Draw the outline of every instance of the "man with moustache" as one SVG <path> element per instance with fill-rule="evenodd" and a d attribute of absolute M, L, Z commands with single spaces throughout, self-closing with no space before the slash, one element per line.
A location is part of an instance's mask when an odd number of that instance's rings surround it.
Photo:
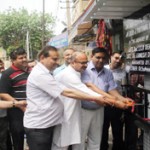
<path fill-rule="evenodd" d="M 107 92 L 113 97 L 114 97 L 118 100 L 117 102 L 116 100 L 115 105 L 118 101 L 124 103 L 126 104 L 129 100 L 121 96 L 117 90 L 117 86 L 113 78 L 111 71 L 105 68 L 104 67 L 105 64 L 108 56 L 106 50 L 103 48 L 97 47 L 92 50 L 91 61 L 89 62 L 85 72 L 82 73 L 82 81 L 89 87 L 95 91 L 100 92 L 102 95 L 102 91 Z M 104 107 L 87 101 L 82 101 L 82 107 L 81 118 L 82 122 L 81 129 L 81 138 L 82 140 L 78 150 L 84 150 L 85 148 L 85 141 L 87 137 L 87 149 L 90 150 L 99 150 L 102 136 L 103 123 L 104 115 Z M 96 85 L 97 89 L 96 90 L 94 86 L 93 88 L 93 84 Z M 114 104 L 111 106 L 110 107 L 114 106 Z M 100 88 L 101 91 L 99 91 Z"/>

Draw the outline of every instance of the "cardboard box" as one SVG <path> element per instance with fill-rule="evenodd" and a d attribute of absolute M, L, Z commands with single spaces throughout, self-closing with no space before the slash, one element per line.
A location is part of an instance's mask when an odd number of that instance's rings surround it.
<path fill-rule="evenodd" d="M 89 22 L 85 22 L 79 25 L 78 26 L 77 31 L 77 35 L 86 34 L 84 33 L 90 32 L 90 31 L 92 28 L 92 22 L 91 21 Z"/>

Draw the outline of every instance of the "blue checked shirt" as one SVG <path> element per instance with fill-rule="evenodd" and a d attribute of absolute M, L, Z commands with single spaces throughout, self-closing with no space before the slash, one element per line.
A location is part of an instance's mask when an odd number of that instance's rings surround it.
<path fill-rule="evenodd" d="M 81 78 L 82 80 L 82 82 L 87 83 L 91 83 L 95 85 L 102 90 L 106 92 L 108 92 L 112 90 L 117 88 L 117 85 L 114 80 L 112 73 L 109 69 L 104 68 L 99 72 L 98 73 L 92 61 L 91 60 L 88 64 L 87 68 L 84 73 L 83 71 Z M 88 101 L 82 101 L 82 107 L 88 109 L 96 109 L 100 108 L 100 105 L 96 104 L 97 103 L 92 103 Z"/>

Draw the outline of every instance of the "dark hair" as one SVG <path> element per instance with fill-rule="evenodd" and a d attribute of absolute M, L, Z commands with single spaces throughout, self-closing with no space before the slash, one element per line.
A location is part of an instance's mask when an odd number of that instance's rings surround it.
<path fill-rule="evenodd" d="M 47 57 L 49 57 L 49 51 L 58 51 L 57 48 L 56 48 L 52 46 L 48 45 L 46 46 L 39 52 L 38 57 L 38 61 L 42 55 L 46 58 Z"/>
<path fill-rule="evenodd" d="M 16 59 L 18 55 L 22 55 L 27 53 L 26 52 L 25 49 L 21 48 L 17 48 L 17 49 L 12 51 L 10 54 L 10 59 L 15 60 Z"/>
<path fill-rule="evenodd" d="M 108 57 L 109 56 L 106 49 L 101 47 L 97 47 L 92 50 L 92 55 L 95 55 L 97 53 L 103 53 Z"/>
<path fill-rule="evenodd" d="M 115 51 L 117 52 L 113 52 L 111 56 L 114 56 L 116 54 L 120 54 L 120 57 L 123 61 L 126 57 L 126 53 L 122 51 Z"/>
<path fill-rule="evenodd" d="M 0 63 L 4 64 L 4 63 L 0 58 Z"/>
<path fill-rule="evenodd" d="M 114 52 L 110 55 L 113 56 L 116 54 L 120 54 L 120 56 L 122 52 L 118 51 Z"/>

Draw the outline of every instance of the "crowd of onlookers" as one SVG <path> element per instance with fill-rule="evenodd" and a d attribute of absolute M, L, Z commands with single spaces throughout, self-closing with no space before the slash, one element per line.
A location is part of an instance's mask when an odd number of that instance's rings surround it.
<path fill-rule="evenodd" d="M 28 62 L 26 52 L 23 48 L 18 48 L 10 53 L 10 57 L 12 64 L 10 67 L 5 70 L 3 61 L 0 59 L 0 99 L 0 150 L 23 150 L 24 146 L 24 136 L 27 135 L 27 142 L 30 150 L 65 150 L 69 149 L 76 150 L 108 150 L 109 145 L 108 143 L 109 127 L 111 126 L 112 130 L 113 142 L 112 150 L 136 150 L 137 128 L 128 114 L 125 110 L 134 104 L 130 98 L 125 98 L 122 93 L 122 82 L 126 80 L 126 72 L 123 66 L 123 59 L 121 53 L 115 51 L 110 58 L 110 64 L 106 64 L 108 57 L 107 51 L 103 48 L 97 47 L 92 50 L 90 61 L 84 52 L 74 50 L 73 48 L 66 49 L 63 54 L 64 64 L 59 65 L 59 54 L 57 48 L 50 46 L 45 46 L 39 53 L 37 57 L 37 61 L 33 60 Z M 125 137 L 123 137 L 123 127 L 125 123 L 126 125 Z"/>

